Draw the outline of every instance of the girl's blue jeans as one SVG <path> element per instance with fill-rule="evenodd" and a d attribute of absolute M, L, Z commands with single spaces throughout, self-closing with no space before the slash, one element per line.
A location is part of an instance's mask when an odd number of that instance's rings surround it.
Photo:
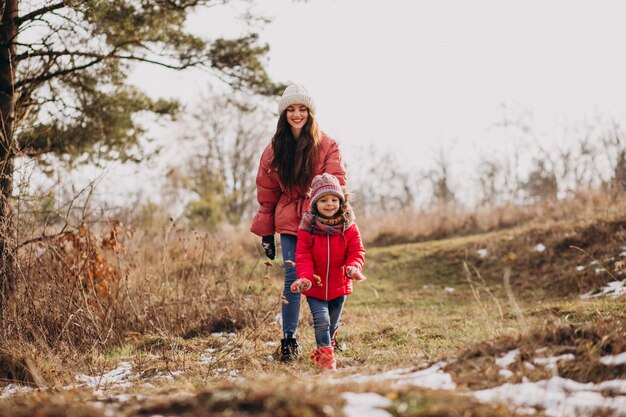
<path fill-rule="evenodd" d="M 323 347 L 330 346 L 333 339 L 338 328 L 341 315 L 346 296 L 342 296 L 331 300 L 323 300 L 312 297 L 307 297 L 307 301 L 311 310 L 313 318 L 316 343 L 318 347 Z"/>
<path fill-rule="evenodd" d="M 290 289 L 291 284 L 296 280 L 296 270 L 294 266 L 288 265 L 287 261 L 291 261 L 295 263 L 295 253 L 297 240 L 297 236 L 288 234 L 281 234 L 280 237 L 284 265 L 285 283 L 283 291 L 284 296 L 289 304 L 282 304 L 282 320 L 284 337 L 295 337 L 297 332 L 299 317 L 301 293 L 292 293 Z"/>

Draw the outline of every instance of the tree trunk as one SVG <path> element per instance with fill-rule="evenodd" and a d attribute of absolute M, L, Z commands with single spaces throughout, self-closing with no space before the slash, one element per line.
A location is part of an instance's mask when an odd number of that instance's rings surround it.
<path fill-rule="evenodd" d="M 18 0 L 4 0 L 2 4 L 2 17 L 0 29 L 0 178 L 0 312 L 5 307 L 15 283 L 15 261 L 12 240 L 13 232 L 12 228 L 10 200 L 12 194 L 15 151 L 15 145 L 13 135 L 13 128 L 15 112 L 15 95 L 14 91 L 15 79 L 15 63 L 16 39 L 18 32 L 16 20 L 18 16 Z"/>

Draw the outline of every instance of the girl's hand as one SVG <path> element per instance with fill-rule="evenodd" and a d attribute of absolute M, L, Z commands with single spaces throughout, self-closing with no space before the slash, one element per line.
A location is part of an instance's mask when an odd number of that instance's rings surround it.
<path fill-rule="evenodd" d="M 345 268 L 346 274 L 350 279 L 352 279 L 358 281 L 362 281 L 366 280 L 366 278 L 359 269 L 353 266 L 348 266 Z"/>
<path fill-rule="evenodd" d="M 293 283 L 290 287 L 291 292 L 296 293 L 301 293 L 301 292 L 309 290 L 312 286 L 312 284 L 310 280 L 305 278 L 300 278 L 293 282 Z"/>

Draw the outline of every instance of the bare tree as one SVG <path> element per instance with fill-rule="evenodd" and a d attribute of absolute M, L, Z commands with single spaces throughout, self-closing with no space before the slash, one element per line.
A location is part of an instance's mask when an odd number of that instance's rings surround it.
<path fill-rule="evenodd" d="M 558 188 L 558 184 L 556 176 L 552 169 L 547 168 L 546 160 L 540 159 L 536 159 L 533 167 L 529 173 L 528 178 L 524 183 L 522 189 L 526 192 L 527 196 L 535 202 L 548 200 L 549 201 L 553 201 L 557 199 Z"/>
<path fill-rule="evenodd" d="M 411 210 L 415 206 L 418 195 L 419 184 L 423 181 L 422 177 L 411 172 L 408 167 L 398 162 L 395 156 L 388 152 L 382 152 L 373 146 L 370 146 L 362 157 L 353 159 L 355 163 L 347 165 L 350 183 L 348 184 L 351 192 L 356 200 L 356 209 L 362 214 L 386 213 L 393 211 Z"/>
<path fill-rule="evenodd" d="M 430 180 L 432 188 L 432 202 L 435 204 L 447 205 L 458 201 L 450 186 L 450 164 L 449 157 L 443 149 L 440 149 L 434 161 L 436 166 L 427 174 L 427 178 Z"/>
<path fill-rule="evenodd" d="M 478 190 L 481 196 L 477 203 L 482 206 L 496 206 L 502 197 L 502 183 L 503 170 L 501 164 L 497 161 L 488 159 L 483 157 L 478 166 L 478 175 L 477 180 L 479 189 Z"/>
<path fill-rule="evenodd" d="M 626 179 L 626 163 L 625 159 L 626 149 L 626 135 L 620 124 L 616 120 L 611 120 L 609 126 L 602 137 L 603 151 L 603 156 L 609 163 L 611 179 L 608 181 L 613 188 L 615 194 L 622 192 L 625 189 L 624 186 Z"/>
<path fill-rule="evenodd" d="M 614 188 L 617 193 L 622 193 L 626 192 L 626 150 L 621 150 L 619 153 L 618 159 L 615 166 L 612 180 Z"/>
<path fill-rule="evenodd" d="M 196 218 L 209 225 L 215 225 L 218 221 L 226 220 L 232 224 L 237 224 L 253 210 L 255 198 L 255 177 L 258 160 L 262 147 L 271 137 L 271 128 L 267 122 L 274 119 L 259 99 L 255 105 L 247 98 L 239 96 L 207 98 L 195 114 L 193 123 L 198 151 L 187 161 L 193 190 L 198 196 L 188 207 L 188 216 Z"/>

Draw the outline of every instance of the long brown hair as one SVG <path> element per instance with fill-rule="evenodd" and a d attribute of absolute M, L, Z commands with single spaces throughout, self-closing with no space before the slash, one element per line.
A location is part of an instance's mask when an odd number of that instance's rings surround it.
<path fill-rule="evenodd" d="M 321 141 L 321 134 L 316 120 L 312 112 L 308 110 L 308 119 L 302 129 L 300 136 L 296 139 L 293 135 L 284 110 L 279 117 L 276 131 L 272 139 L 272 145 L 274 157 L 270 167 L 277 170 L 280 180 L 285 187 L 291 191 L 295 190 L 304 191 L 308 190 L 313 176 Z"/>

